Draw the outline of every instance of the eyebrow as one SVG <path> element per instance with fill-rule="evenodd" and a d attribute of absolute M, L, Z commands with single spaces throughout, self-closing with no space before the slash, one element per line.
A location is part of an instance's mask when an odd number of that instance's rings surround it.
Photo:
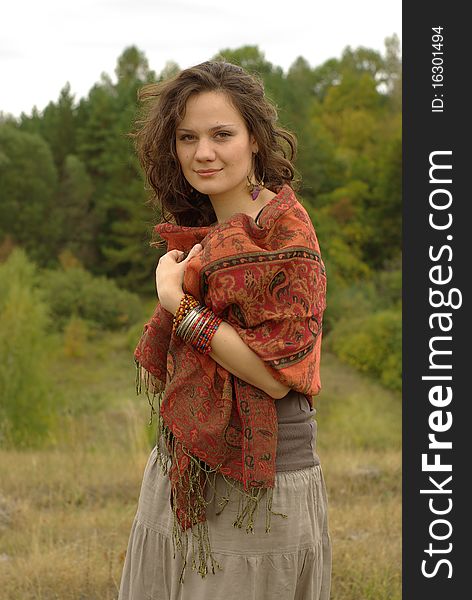
<path fill-rule="evenodd" d="M 228 124 L 223 124 L 215 126 L 209 129 L 210 133 L 219 129 L 231 127 L 235 127 L 235 125 L 230 123 Z M 184 128 L 177 128 L 176 131 L 181 131 L 194 132 L 193 130 Z"/>

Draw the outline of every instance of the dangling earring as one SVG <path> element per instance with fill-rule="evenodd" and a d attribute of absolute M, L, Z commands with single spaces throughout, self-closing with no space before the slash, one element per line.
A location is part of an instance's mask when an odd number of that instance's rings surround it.
<path fill-rule="evenodd" d="M 255 184 L 251 182 L 251 181 L 248 175 L 247 176 L 247 187 L 248 191 L 250 194 L 253 201 L 255 201 L 260 193 L 264 186 L 264 175 L 261 180 Z"/>
<path fill-rule="evenodd" d="M 249 178 L 249 176 L 247 176 L 247 187 L 248 191 L 250 194 L 253 201 L 255 201 L 264 186 L 264 182 L 262 181 L 261 181 L 256 184 L 252 183 Z"/>

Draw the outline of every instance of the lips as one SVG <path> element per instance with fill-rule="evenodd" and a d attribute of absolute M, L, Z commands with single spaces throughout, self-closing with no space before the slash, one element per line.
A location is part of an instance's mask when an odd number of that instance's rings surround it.
<path fill-rule="evenodd" d="M 199 174 L 207 174 L 219 172 L 222 169 L 209 169 L 207 170 L 201 170 L 195 171 Z"/>

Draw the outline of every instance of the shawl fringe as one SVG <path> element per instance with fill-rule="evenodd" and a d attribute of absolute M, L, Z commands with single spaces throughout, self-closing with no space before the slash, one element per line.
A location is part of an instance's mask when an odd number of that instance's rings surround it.
<path fill-rule="evenodd" d="M 157 458 L 163 474 L 168 476 L 172 465 L 177 465 L 180 487 L 186 495 L 186 503 L 187 527 L 183 527 L 178 519 L 174 486 L 171 486 L 171 504 L 173 515 L 173 538 L 174 559 L 178 550 L 183 560 L 179 583 L 184 583 L 184 573 L 186 568 L 189 545 L 189 528 L 191 535 L 191 567 L 204 578 L 210 570 L 215 574 L 215 569 L 223 570 L 213 555 L 205 513 L 206 506 L 215 500 L 218 507 L 216 515 L 221 514 L 229 502 L 234 490 L 238 495 L 238 508 L 233 527 L 241 529 L 245 525 L 246 533 L 254 533 L 255 515 L 264 496 L 266 500 L 265 532 L 269 534 L 271 527 L 271 516 L 276 515 L 285 518 L 289 516 L 272 510 L 273 488 L 252 488 L 246 491 L 240 482 L 228 478 L 225 474 L 220 473 L 226 483 L 225 494 L 216 498 L 216 478 L 221 465 L 212 468 L 203 461 L 190 453 L 183 445 L 178 442 L 170 429 L 164 424 L 160 410 L 165 384 L 159 379 L 142 367 L 135 358 L 136 372 L 136 392 L 139 396 L 144 390 L 150 407 L 150 418 L 147 426 L 152 426 L 154 414 L 157 420 L 156 435 Z M 178 446 L 189 459 L 189 468 L 185 470 L 185 483 L 178 467 Z M 205 489 L 210 489 L 214 492 L 208 501 L 205 497 Z"/>

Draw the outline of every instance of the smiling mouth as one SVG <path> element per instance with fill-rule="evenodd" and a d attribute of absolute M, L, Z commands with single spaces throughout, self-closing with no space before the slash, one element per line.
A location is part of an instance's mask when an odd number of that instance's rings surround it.
<path fill-rule="evenodd" d="M 208 177 L 216 174 L 220 172 L 221 170 L 220 168 L 219 170 L 203 171 L 196 171 L 197 174 L 204 177 Z"/>

